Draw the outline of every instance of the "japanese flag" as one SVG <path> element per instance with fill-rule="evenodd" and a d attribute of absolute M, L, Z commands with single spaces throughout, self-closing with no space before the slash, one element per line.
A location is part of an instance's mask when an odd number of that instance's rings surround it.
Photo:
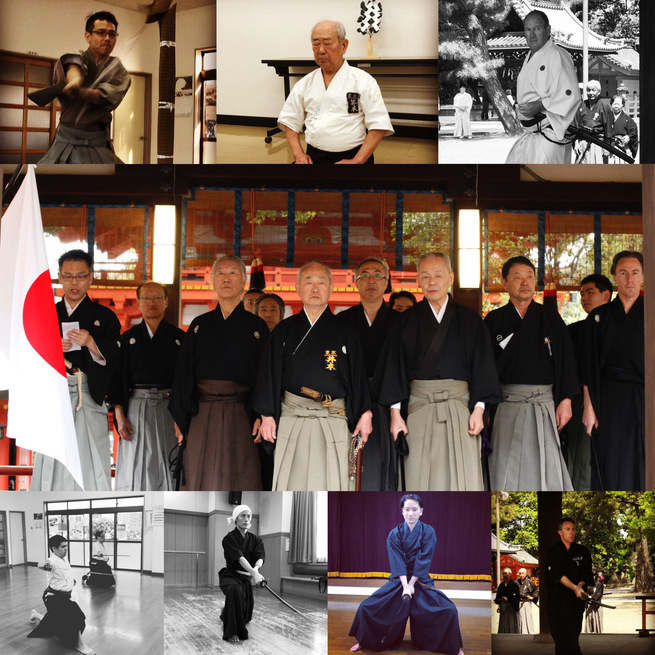
<path fill-rule="evenodd" d="M 22 185 L 3 216 L 0 225 L 0 389 L 9 389 L 7 436 L 16 440 L 17 446 L 47 455 L 60 461 L 69 471 L 78 484 L 83 488 L 83 479 L 59 330 L 46 255 L 41 215 L 34 166 L 30 165 Z"/>

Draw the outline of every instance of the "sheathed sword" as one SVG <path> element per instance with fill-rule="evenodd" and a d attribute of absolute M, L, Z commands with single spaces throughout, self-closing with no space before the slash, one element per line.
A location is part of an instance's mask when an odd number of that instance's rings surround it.
<path fill-rule="evenodd" d="M 631 164 L 634 163 L 634 158 L 630 156 L 623 151 L 608 143 L 604 139 L 587 128 L 570 124 L 567 129 L 566 134 L 577 139 L 585 140 L 595 144 L 621 159 Z M 540 112 L 530 118 L 524 119 L 520 119 L 521 124 L 525 127 L 532 127 L 540 123 L 547 116 Z M 551 139 L 542 134 L 549 142 Z"/>
<path fill-rule="evenodd" d="M 399 614 L 403 611 L 408 608 L 412 597 L 408 594 L 403 594 L 401 598 L 401 603 L 391 623 L 390 627 L 385 636 L 381 638 L 380 643 L 384 644 L 389 637 L 391 633 L 396 626 Z M 407 619 L 405 616 L 405 622 Z"/>
<path fill-rule="evenodd" d="M 616 606 L 612 606 L 590 597 L 589 594 L 583 591 L 579 597 L 587 604 L 610 609 L 616 609 Z"/>
<path fill-rule="evenodd" d="M 604 139 L 585 127 L 570 125 L 567 131 L 578 138 L 595 144 L 619 158 L 631 164 L 635 162 L 634 158 L 627 154 L 623 151 L 608 143 Z"/>
<path fill-rule="evenodd" d="M 349 476 L 350 480 L 355 480 L 355 491 L 361 491 L 362 472 L 363 468 L 362 463 L 362 454 L 363 444 L 361 440 L 361 436 L 353 436 L 351 442 L 348 455 L 349 467 Z M 304 386 L 300 390 L 300 394 L 321 403 L 325 407 L 331 415 L 346 416 L 345 410 L 342 406 L 333 404 L 331 396 L 320 391 Z"/>

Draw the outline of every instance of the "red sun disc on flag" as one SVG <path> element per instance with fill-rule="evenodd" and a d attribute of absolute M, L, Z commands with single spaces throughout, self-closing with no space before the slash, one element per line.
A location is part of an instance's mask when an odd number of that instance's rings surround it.
<path fill-rule="evenodd" d="M 23 308 L 23 325 L 26 336 L 30 344 L 39 355 L 54 369 L 62 375 L 66 375 L 60 334 L 56 327 L 58 323 L 55 309 L 52 299 L 52 292 L 50 276 L 48 271 L 44 271 L 31 285 L 26 295 Z"/>

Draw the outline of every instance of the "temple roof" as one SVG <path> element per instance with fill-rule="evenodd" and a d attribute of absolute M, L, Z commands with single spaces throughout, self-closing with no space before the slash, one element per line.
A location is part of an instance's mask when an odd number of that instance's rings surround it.
<path fill-rule="evenodd" d="M 508 15 L 513 9 L 522 21 L 529 12 L 536 10 L 543 11 L 548 17 L 551 26 L 553 41 L 570 51 L 582 51 L 583 46 L 582 41 L 583 27 L 582 23 L 561 0 L 509 0 L 510 5 Z M 588 33 L 588 42 L 589 52 L 593 54 L 604 54 L 615 53 L 620 49 L 625 48 L 625 39 L 605 38 L 589 28 Z M 518 32 L 511 32 L 488 38 L 488 48 L 495 50 L 523 49 L 527 50 L 527 44 L 522 33 Z"/>
<path fill-rule="evenodd" d="M 538 560 L 526 551 L 525 551 L 521 545 L 510 545 L 501 540 L 498 540 L 501 553 L 510 555 L 512 558 L 521 563 L 533 566 L 538 565 Z M 491 550 L 495 552 L 496 550 L 496 537 L 492 531 L 491 536 Z"/>

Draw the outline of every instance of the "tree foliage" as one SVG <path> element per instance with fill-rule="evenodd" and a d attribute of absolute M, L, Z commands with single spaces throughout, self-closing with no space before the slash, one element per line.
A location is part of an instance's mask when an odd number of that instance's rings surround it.
<path fill-rule="evenodd" d="M 503 57 L 492 58 L 489 53 L 487 42 L 487 36 L 502 29 L 505 23 L 508 7 L 508 0 L 442 0 L 439 4 L 439 12 L 440 58 L 457 62 L 456 74 L 463 79 L 480 80 L 484 86 L 490 101 L 494 107 L 507 133 L 515 136 L 522 132 L 521 126 L 501 86 L 497 72 L 504 64 Z"/>
<path fill-rule="evenodd" d="M 513 492 L 508 494 L 508 498 L 500 503 L 500 538 L 508 544 L 519 545 L 536 558 L 538 554 L 538 531 L 537 492 Z M 495 532 L 495 494 L 492 494 L 492 518 Z"/>
<path fill-rule="evenodd" d="M 595 570 L 603 572 L 607 580 L 616 579 L 626 579 L 634 583 L 636 592 L 647 593 L 655 591 L 654 558 L 651 545 L 655 542 L 655 492 L 574 492 L 562 494 L 562 515 L 570 517 L 576 522 L 577 530 L 576 540 L 589 549 Z M 537 494 L 533 492 L 512 492 L 501 504 L 501 539 L 511 544 L 522 544 L 528 552 L 538 558 L 537 515 Z M 495 495 L 492 495 L 492 518 L 495 532 Z"/>
<path fill-rule="evenodd" d="M 621 38 L 626 39 L 627 43 L 638 49 L 640 32 L 639 27 L 639 0 L 589 0 L 589 24 L 591 29 L 604 36 L 615 38 Z M 583 0 L 570 0 L 570 8 L 578 18 L 582 21 L 582 14 Z"/>

